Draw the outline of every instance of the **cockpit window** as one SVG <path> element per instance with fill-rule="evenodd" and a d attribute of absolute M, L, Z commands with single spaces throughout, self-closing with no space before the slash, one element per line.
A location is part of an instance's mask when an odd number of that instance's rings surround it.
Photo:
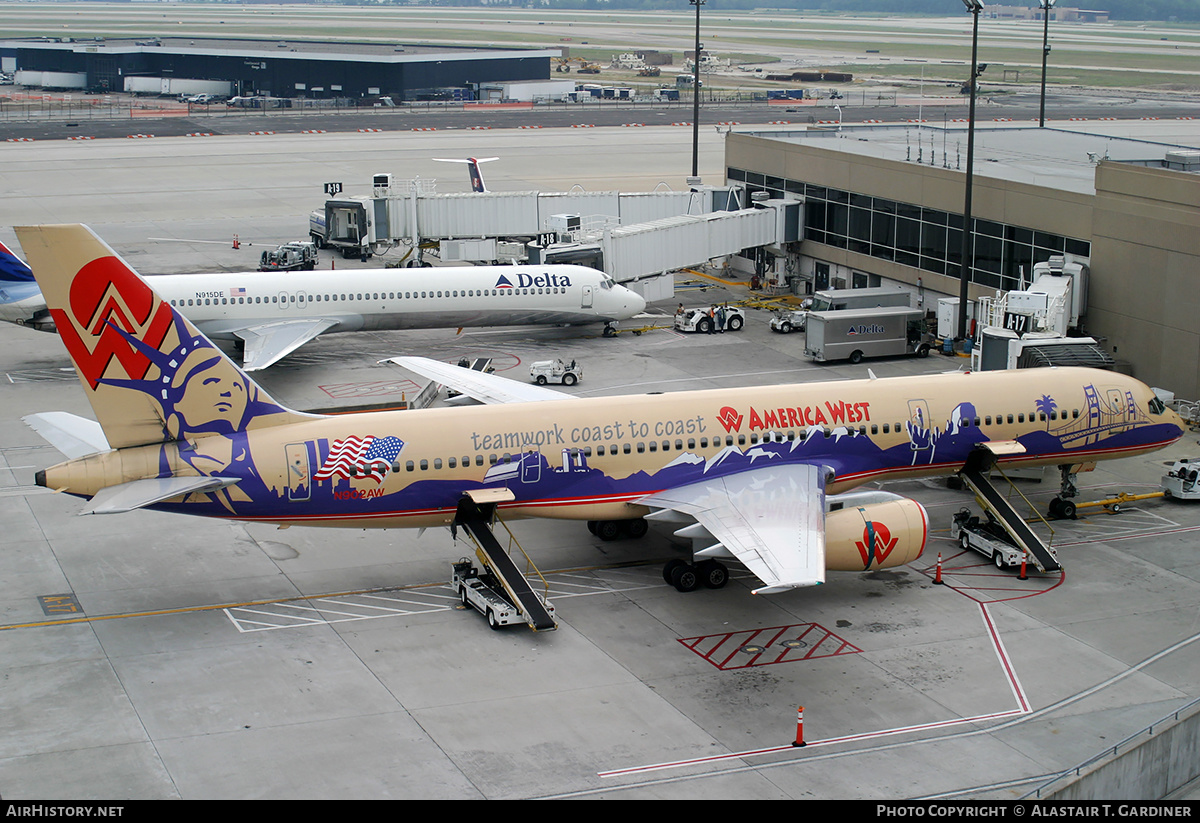
<path fill-rule="evenodd" d="M 1159 415 L 1164 413 L 1166 409 L 1165 403 L 1159 398 L 1156 396 L 1150 399 L 1148 406 L 1150 414 Z"/>

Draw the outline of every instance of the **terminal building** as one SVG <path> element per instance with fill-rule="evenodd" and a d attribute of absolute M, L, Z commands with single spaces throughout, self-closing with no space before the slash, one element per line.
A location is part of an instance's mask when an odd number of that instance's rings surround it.
<path fill-rule="evenodd" d="M 1200 151 L 1184 146 L 1048 128 L 996 124 L 995 128 L 976 127 L 970 299 L 1019 288 L 1035 264 L 1056 255 L 1070 255 L 1090 262 L 1090 282 L 1084 331 L 1099 340 L 1116 361 L 1146 383 L 1172 389 L 1180 398 L 1200 398 L 1200 164 Z M 796 276 L 820 289 L 905 284 L 928 309 L 933 307 L 932 296 L 959 295 L 965 183 L 966 124 L 836 127 L 829 130 L 734 131 L 726 137 L 726 181 L 772 197 L 803 200 L 803 236 L 789 261 Z"/>
<path fill-rule="evenodd" d="M 561 49 L 514 49 L 396 44 L 166 37 L 146 39 L 94 39 L 52 38 L 0 41 L 0 67 L 17 73 L 17 84 L 92 91 L 173 93 L 172 84 L 185 91 L 199 81 L 215 82 L 223 95 L 326 98 L 390 97 L 396 102 L 447 97 L 456 89 L 469 92 L 486 83 L 545 80 L 550 77 L 552 59 L 561 57 Z"/>

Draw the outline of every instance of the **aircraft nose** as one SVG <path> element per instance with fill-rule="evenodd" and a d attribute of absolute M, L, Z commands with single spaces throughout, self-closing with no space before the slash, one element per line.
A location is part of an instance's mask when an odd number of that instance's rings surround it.
<path fill-rule="evenodd" d="M 647 302 L 643 296 L 629 289 L 629 296 L 628 303 L 631 311 L 635 314 L 643 313 L 647 306 Z"/>

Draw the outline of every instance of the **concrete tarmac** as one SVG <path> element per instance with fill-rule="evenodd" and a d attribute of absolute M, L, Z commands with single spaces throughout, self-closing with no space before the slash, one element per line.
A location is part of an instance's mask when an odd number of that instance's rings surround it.
<path fill-rule="evenodd" d="M 471 551 L 447 532 L 285 529 L 148 512 L 78 518 L 83 502 L 34 486 L 33 473 L 61 459 L 19 420 L 38 410 L 90 414 L 59 338 L 3 324 L 0 335 L 0 640 L 0 792 L 6 800 L 185 798 L 991 798 L 1012 799 L 1200 695 L 1200 564 L 1196 552 L 1200 506 L 1154 499 L 1051 524 L 1064 574 L 1018 576 L 958 550 L 947 534 L 952 514 L 975 501 L 935 480 L 887 484 L 928 507 L 933 534 L 923 557 L 907 567 L 870 574 L 836 573 L 820 588 L 756 598 L 753 579 L 739 571 L 725 589 L 681 594 L 662 581 L 661 563 L 683 552 L 666 534 L 605 544 L 575 522 L 518 521 L 513 530 L 549 579 L 560 622 L 557 632 L 490 631 L 480 615 L 461 609 L 447 586 L 451 561 Z M 365 193 L 373 172 L 439 178 L 440 191 L 467 191 L 465 175 L 431 157 L 501 156 L 484 170 L 494 190 L 651 189 L 661 180 L 678 189 L 689 170 L 690 130 L 665 128 L 448 133 L 345 134 L 0 144 L 0 235 L 8 243 L 15 223 L 84 221 L 145 273 L 253 268 L 260 246 L 302 236 L 325 181 L 343 180 L 349 193 Z M 803 358 L 803 336 L 772 333 L 765 312 L 753 312 L 742 332 L 698 337 L 661 329 L 603 340 L 594 330 L 512 329 L 346 334 L 321 338 L 257 377 L 276 399 L 297 409 L 397 399 L 417 386 L 411 374 L 375 363 L 387 355 L 494 356 L 502 373 L 519 378 L 530 359 L 577 358 L 588 371 L 575 392 L 588 396 L 715 387 L 756 385 L 935 372 L 963 367 L 962 358 L 893 359 L 820 365 Z M 1085 501 L 1154 489 L 1172 459 L 1200 456 L 1194 431 L 1166 452 L 1105 463 L 1080 479 Z M 746 289 L 681 276 L 676 304 L 741 298 Z M 721 138 L 710 129 L 701 146 L 702 176 L 721 182 Z M 1057 490 L 1057 473 L 1019 487 L 1042 510 Z M 800 705 L 807 747 L 793 748 Z M 945 586 L 932 582 L 940 553 Z"/>

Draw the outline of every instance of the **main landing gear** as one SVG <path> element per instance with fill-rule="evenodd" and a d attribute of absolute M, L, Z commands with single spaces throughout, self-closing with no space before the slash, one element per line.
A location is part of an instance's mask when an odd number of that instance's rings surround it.
<path fill-rule="evenodd" d="M 681 592 L 690 592 L 702 587 L 713 589 L 719 589 L 725 586 L 729 578 L 728 568 L 718 560 L 708 559 L 695 563 L 688 563 L 681 559 L 672 559 L 666 563 L 663 569 L 663 580 Z M 642 537 L 648 532 L 648 525 L 644 519 L 626 520 L 588 521 L 587 525 L 590 532 L 605 542 Z"/>
<path fill-rule="evenodd" d="M 1055 519 L 1076 519 L 1077 506 L 1073 499 L 1079 494 L 1076 482 L 1076 474 L 1071 471 L 1072 465 L 1063 465 L 1059 467 L 1061 477 L 1060 490 L 1059 494 L 1049 502 L 1048 511 L 1051 517 Z"/>
<path fill-rule="evenodd" d="M 727 567 L 718 561 L 710 559 L 694 564 L 690 564 L 680 559 L 674 559 L 667 562 L 663 569 L 664 580 L 681 592 L 694 591 L 702 586 L 711 589 L 719 589 L 725 586 L 729 578 Z"/>
<path fill-rule="evenodd" d="M 648 527 L 645 519 L 627 520 L 588 521 L 587 525 L 590 532 L 606 542 L 624 539 L 635 539 L 643 537 L 647 533 Z"/>

